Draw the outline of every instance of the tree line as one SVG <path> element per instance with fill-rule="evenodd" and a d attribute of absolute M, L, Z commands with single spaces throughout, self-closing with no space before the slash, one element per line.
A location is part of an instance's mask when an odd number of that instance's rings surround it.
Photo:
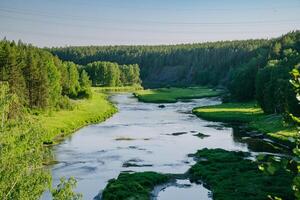
<path fill-rule="evenodd" d="M 21 104 L 27 107 L 41 109 L 63 107 L 68 98 L 75 98 L 88 97 L 91 95 L 90 82 L 88 75 L 84 70 L 79 70 L 77 65 L 71 62 L 64 62 L 47 51 L 19 42 L 18 43 L 2 40 L 0 43 L 0 82 L 8 82 L 11 94 L 16 94 Z"/>
<path fill-rule="evenodd" d="M 48 49 L 54 54 L 63 60 L 71 61 L 81 65 L 85 65 L 92 62 L 101 61 L 105 61 L 116 62 L 120 64 L 130 64 L 135 63 L 140 66 L 141 74 L 141 78 L 145 87 L 174 86 L 186 86 L 194 84 L 203 84 L 216 85 L 225 81 L 229 70 L 237 65 L 246 61 L 255 54 L 254 50 L 261 46 L 268 45 L 269 40 L 248 40 L 244 41 L 230 41 L 212 42 L 197 44 L 165 45 L 157 46 L 95 46 L 77 47 L 55 48 Z"/>
<path fill-rule="evenodd" d="M 103 62 L 99 61 L 97 62 L 90 63 L 83 67 L 83 68 L 88 74 L 92 81 L 93 86 L 108 86 L 112 87 L 117 86 L 128 86 L 137 85 L 141 84 L 140 75 L 140 70 L 138 64 L 121 65 L 111 62 Z"/>
<path fill-rule="evenodd" d="M 283 113 L 286 111 L 300 115 L 300 108 L 289 81 L 292 68 L 300 65 L 299 57 L 300 31 L 294 31 L 275 39 L 263 40 L 225 41 L 196 44 L 167 45 L 153 46 L 95 46 L 77 47 L 55 48 L 49 49 L 52 53 L 64 60 L 69 60 L 79 64 L 85 64 L 96 61 L 106 61 L 117 62 L 123 64 L 137 63 L 140 67 L 141 71 L 141 78 L 145 87 L 187 86 L 196 85 L 206 85 L 227 88 L 231 95 L 229 99 L 239 101 L 247 101 L 256 100 L 261 106 L 266 113 Z"/>
<path fill-rule="evenodd" d="M 232 70 L 229 74 L 228 88 L 233 98 L 239 101 L 247 101 L 255 99 L 266 113 L 270 114 L 275 113 L 292 113 L 300 116 L 300 107 L 296 97 L 295 99 L 296 94 L 290 82 L 291 76 L 291 71 L 295 68 L 300 68 L 300 31 L 289 33 L 275 40 L 271 41 L 269 45 L 255 50 L 255 56 L 251 57 L 248 61 L 237 66 L 236 70 Z"/>

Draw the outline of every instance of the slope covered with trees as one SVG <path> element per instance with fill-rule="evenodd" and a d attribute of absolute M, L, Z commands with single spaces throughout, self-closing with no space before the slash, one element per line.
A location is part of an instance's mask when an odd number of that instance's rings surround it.
<path fill-rule="evenodd" d="M 97 61 L 107 61 L 116 62 L 120 64 L 131 64 L 135 63 L 139 65 L 141 69 L 141 76 L 144 86 L 149 87 L 156 87 L 169 85 L 172 86 L 182 86 L 194 84 L 205 84 L 216 85 L 225 82 L 229 71 L 236 66 L 247 61 L 256 54 L 255 50 L 260 47 L 268 46 L 269 41 L 265 40 L 247 40 L 245 41 L 231 41 L 213 42 L 198 44 L 166 45 L 158 46 L 95 46 L 77 47 L 55 48 L 49 50 L 63 60 L 68 60 L 83 65 Z"/>
<path fill-rule="evenodd" d="M 10 93 L 17 95 L 21 104 L 27 107 L 42 109 L 63 107 L 62 103 L 66 101 L 67 98 L 71 98 L 88 97 L 90 94 L 90 81 L 85 71 L 79 72 L 77 65 L 71 62 L 63 62 L 48 52 L 32 46 L 23 44 L 20 42 L 17 44 L 4 40 L 0 42 L 0 82 L 8 82 L 10 89 Z"/>
<path fill-rule="evenodd" d="M 90 62 L 97 61 L 111 61 L 125 64 L 138 63 L 141 69 L 141 76 L 144 86 L 149 87 L 183 86 L 200 85 L 220 86 L 229 90 L 231 100 L 240 101 L 245 101 L 256 100 L 265 112 L 269 114 L 274 113 L 283 113 L 286 111 L 299 115 L 300 113 L 300 108 L 291 85 L 289 82 L 291 69 L 296 66 L 299 66 L 300 58 L 299 54 L 300 50 L 300 31 L 294 31 L 275 39 L 265 40 L 225 41 L 197 44 L 154 46 L 97 46 L 77 47 L 55 48 L 49 50 L 63 60 L 70 60 L 76 63 L 84 65 Z"/>

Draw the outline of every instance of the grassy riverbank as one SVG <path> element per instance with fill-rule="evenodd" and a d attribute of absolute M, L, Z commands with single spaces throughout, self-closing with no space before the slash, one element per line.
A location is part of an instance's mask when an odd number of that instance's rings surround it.
<path fill-rule="evenodd" d="M 221 91 L 217 90 L 215 90 L 205 87 L 190 87 L 188 88 L 169 88 L 151 89 L 138 91 L 134 93 L 136 97 L 137 97 L 139 101 L 153 103 L 172 103 L 176 102 L 180 99 L 190 99 L 197 98 L 212 97 L 217 96 L 221 94 Z"/>
<path fill-rule="evenodd" d="M 44 111 L 45 112 L 31 111 L 30 113 L 24 112 L 18 119 L 9 121 L 5 124 L 6 126 L 0 130 L 0 144 L 1 148 L 0 155 L 1 159 L 0 166 L 0 199 L 39 199 L 42 194 L 51 184 L 51 176 L 49 171 L 43 167 L 54 162 L 52 155 L 43 144 L 51 144 L 58 141 L 68 135 L 85 125 L 102 121 L 114 114 L 117 110 L 107 99 L 104 94 L 98 93 L 93 90 L 93 95 L 91 99 L 73 100 L 74 110 Z"/>
<path fill-rule="evenodd" d="M 259 106 L 253 102 L 250 103 L 226 103 L 218 105 L 201 107 L 193 109 L 193 113 L 202 118 L 213 121 L 228 122 L 239 122 L 248 123 L 250 128 L 252 128 L 264 133 L 268 136 L 280 141 L 288 143 L 291 137 L 295 137 L 297 135 L 297 131 L 295 127 L 285 124 L 281 115 L 265 115 Z"/>
<path fill-rule="evenodd" d="M 291 187 L 293 179 L 293 176 L 284 170 L 278 171 L 271 175 L 263 172 L 258 169 L 258 163 L 257 162 L 245 159 L 250 155 L 248 153 L 238 152 L 231 152 L 221 149 L 204 149 L 199 151 L 194 155 L 199 162 L 190 168 L 189 172 L 190 179 L 197 182 L 202 181 L 209 187 L 213 194 L 213 200 L 254 200 L 271 199 L 267 196 L 278 197 L 287 200 L 291 200 L 295 198 Z"/>
<path fill-rule="evenodd" d="M 78 129 L 86 125 L 103 121 L 112 116 L 117 110 L 115 106 L 110 103 L 107 99 L 106 95 L 96 92 L 94 88 L 92 98 L 88 99 L 81 100 L 77 100 L 73 101 L 76 107 L 72 110 L 65 110 L 55 111 L 39 115 L 38 118 L 46 132 L 45 139 L 45 143 L 51 143 L 55 140 L 59 140 L 67 135 L 71 134 Z"/>
<path fill-rule="evenodd" d="M 94 90 L 98 92 L 132 92 L 136 91 L 143 90 L 143 87 L 140 85 L 133 85 L 135 86 L 130 86 L 114 87 L 94 87 Z"/>
<path fill-rule="evenodd" d="M 102 200 L 123 200 L 127 199 L 138 200 L 150 200 L 150 194 L 154 187 L 155 186 L 166 182 L 169 180 L 169 176 L 153 172 L 141 172 L 137 173 L 122 173 L 115 179 L 110 180 L 108 184 L 104 190 L 102 194 Z"/>

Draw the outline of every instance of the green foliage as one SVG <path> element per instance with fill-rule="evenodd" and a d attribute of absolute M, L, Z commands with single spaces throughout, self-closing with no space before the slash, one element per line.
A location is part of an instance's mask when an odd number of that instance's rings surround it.
<path fill-rule="evenodd" d="M 59 108 L 61 97 L 65 95 L 72 98 L 77 98 L 79 94 L 83 97 L 89 96 L 90 90 L 86 75 L 79 77 L 78 67 L 74 63 L 68 62 L 64 63 L 48 52 L 31 46 L 20 43 L 17 44 L 4 40 L 0 42 L 0 81 L 4 81 L 9 83 L 11 94 L 15 94 L 18 98 L 20 103 L 25 106 L 30 108 L 47 110 L 48 109 Z M 86 80 L 81 80 L 82 77 Z M 80 83 L 81 83 L 83 88 L 82 89 Z"/>
<path fill-rule="evenodd" d="M 73 191 L 76 186 L 77 182 L 75 178 L 74 177 L 70 177 L 67 181 L 66 178 L 62 177 L 58 186 L 51 191 L 53 198 L 53 200 L 80 200 L 82 199 L 82 195 Z"/>
<path fill-rule="evenodd" d="M 219 105 L 207 106 L 197 108 L 193 109 L 193 113 L 202 118 L 214 121 L 231 122 L 250 122 L 255 120 L 264 115 L 263 112 L 259 106 L 254 102 L 249 102 L 251 103 L 224 103 Z"/>
<path fill-rule="evenodd" d="M 42 145 L 43 138 L 42 129 L 36 121 L 29 116 L 20 112 L 14 113 L 19 115 L 8 119 L 7 117 L 2 118 L 2 127 L 0 130 L 0 183 L 0 199 L 23 199 L 25 200 L 38 199 L 45 189 L 50 185 L 51 177 L 48 171 L 44 170 L 42 163 L 47 153 Z M 8 116 L 12 111 L 14 103 L 17 99 L 17 97 L 8 93 L 8 85 L 1 83 L 0 88 L 1 93 L 0 94 L 0 112 L 2 116 Z"/>
<path fill-rule="evenodd" d="M 2 125 L 0 131 L 0 178 L 0 199 L 22 199 L 26 200 L 39 199 L 44 190 L 50 187 L 51 183 L 51 177 L 49 172 L 45 169 L 43 164 L 47 164 L 52 158 L 47 149 L 42 144 L 53 144 L 53 138 L 60 139 L 64 136 L 73 132 L 77 129 L 89 123 L 93 123 L 104 120 L 116 112 L 116 108 L 105 99 L 105 96 L 99 93 L 95 93 L 91 99 L 81 100 L 75 100 L 73 110 L 64 110 L 49 112 L 36 113 L 37 116 L 29 115 L 21 107 L 19 112 L 15 112 L 16 106 L 18 99 L 17 95 L 11 94 L 7 83 L 0 83 L 0 109 Z M 75 180 L 71 179 L 67 181 L 63 179 L 58 188 L 53 190 L 53 195 L 54 199 L 79 199 L 80 195 L 71 192 L 75 186 Z M 14 112 L 14 117 L 9 117 L 11 112 Z M 70 101 L 67 97 L 65 101 Z"/>
<path fill-rule="evenodd" d="M 296 94 L 289 82 L 290 76 L 289 72 L 293 69 L 293 66 L 297 65 L 300 61 L 300 54 L 299 44 L 300 36 L 299 32 L 293 32 L 279 38 L 273 42 L 271 49 L 268 56 L 268 61 L 265 67 L 259 69 L 256 79 L 256 97 L 259 104 L 266 113 L 283 113 L 287 112 L 296 115 L 300 115 L 300 106 L 295 98 Z"/>
<path fill-rule="evenodd" d="M 66 87 L 65 90 L 66 95 L 71 97 L 76 98 L 80 89 L 79 77 L 79 73 L 75 64 L 71 62 L 67 62 L 66 64 L 68 79 L 66 80 L 68 80 L 65 86 Z"/>
<path fill-rule="evenodd" d="M 80 76 L 80 90 L 78 94 L 81 97 L 87 98 L 91 98 L 92 94 L 91 85 L 91 80 L 90 82 L 89 77 L 86 71 L 84 70 L 82 70 Z"/>
<path fill-rule="evenodd" d="M 147 90 L 143 90 L 135 92 L 134 95 L 139 99 L 137 100 L 145 102 L 162 103 L 172 103 L 176 102 L 180 99 L 190 99 L 197 98 L 212 97 L 220 95 L 222 91 L 210 89 L 205 87 L 191 87 L 187 88 L 166 88 Z"/>
<path fill-rule="evenodd" d="M 139 85 L 141 83 L 139 66 L 135 64 L 131 65 L 118 65 L 117 63 L 107 62 L 94 62 L 88 64 L 84 67 L 82 68 L 88 73 L 91 78 L 93 86 L 104 86 L 108 87 L 125 86 Z"/>
<path fill-rule="evenodd" d="M 294 150 L 295 155 L 294 160 L 296 160 L 298 165 L 298 173 L 296 177 L 294 178 L 293 187 L 294 192 L 297 199 L 300 199 L 300 181 L 299 166 L 300 146 L 300 137 L 299 139 L 300 132 L 298 132 L 297 143 L 297 145 L 295 149 Z M 300 102 L 300 81 L 299 64 L 297 64 L 290 74 L 292 74 L 292 78 L 291 82 L 296 93 L 296 97 L 299 102 Z M 290 114 L 292 118 L 299 127 L 300 124 L 300 118 L 295 116 L 292 114 Z"/>
<path fill-rule="evenodd" d="M 270 42 L 266 40 L 249 40 L 245 41 L 226 41 L 197 44 L 166 45 L 156 46 L 95 46 L 77 47 L 55 48 L 49 50 L 63 60 L 70 60 L 78 64 L 85 65 L 92 62 L 101 61 L 106 61 L 115 62 L 128 65 L 134 63 L 139 64 L 141 71 L 141 77 L 145 87 L 187 86 L 198 84 L 207 85 L 217 85 L 226 82 L 229 70 L 245 62 L 248 62 L 250 58 L 256 54 L 255 50 L 260 47 L 267 46 Z"/>
<path fill-rule="evenodd" d="M 292 73 L 292 77 L 293 79 L 289 82 L 291 82 L 294 88 L 294 92 L 295 90 L 297 100 L 300 101 L 300 74 L 299 70 L 300 64 L 297 64 L 295 68 L 292 70 L 291 75 Z"/>
<path fill-rule="evenodd" d="M 125 64 L 137 63 L 141 69 L 141 76 L 144 87 L 190 86 L 193 85 L 209 85 L 216 86 L 221 85 L 228 88 L 233 100 L 244 101 L 256 100 L 265 112 L 269 114 L 290 112 L 296 115 L 300 115 L 300 106 L 294 97 L 295 93 L 289 83 L 289 73 L 294 66 L 300 62 L 299 50 L 300 32 L 296 31 L 271 40 L 226 41 L 197 44 L 154 46 L 115 46 L 103 47 L 99 46 L 55 48 L 49 50 L 64 60 L 71 60 L 79 64 L 85 64 L 96 61 L 110 61 Z M 124 74 L 129 74 L 126 69 Z"/>
<path fill-rule="evenodd" d="M 249 101 L 254 99 L 256 92 L 255 83 L 258 69 L 264 65 L 265 63 L 266 56 L 266 52 L 262 50 L 260 51 L 257 50 L 258 54 L 257 56 L 252 58 L 249 62 L 243 64 L 235 69 L 230 71 L 229 75 L 228 88 L 231 95 L 234 100 L 243 101 Z"/>
<path fill-rule="evenodd" d="M 261 108 L 255 103 L 251 102 L 252 103 L 225 103 L 218 105 L 201 107 L 193 109 L 193 113 L 200 117 L 208 120 L 226 122 L 239 122 L 248 123 L 250 127 L 259 131 L 260 131 L 273 139 L 277 140 L 286 144 L 291 144 L 290 139 L 297 137 L 297 131 L 295 126 L 284 123 L 283 117 L 279 115 L 268 115 L 264 114 Z"/>
<path fill-rule="evenodd" d="M 97 87 L 93 88 L 97 91 L 102 92 L 134 92 L 139 90 L 143 90 L 143 87 L 140 85 L 135 85 L 131 86 L 127 86 L 113 87 Z"/>
<path fill-rule="evenodd" d="M 16 117 L 19 115 L 19 105 L 17 96 L 14 94 L 10 94 L 9 91 L 9 87 L 8 83 L 4 82 L 0 82 L 0 101 L 1 127 L 2 131 L 5 127 L 6 123 L 7 122 L 9 118 Z"/>
<path fill-rule="evenodd" d="M 293 180 L 293 175 L 284 170 L 275 171 L 273 175 L 261 172 L 258 168 L 259 162 L 248 160 L 247 158 L 250 154 L 242 152 L 229 152 L 222 149 L 204 149 L 199 151 L 194 155 L 198 160 L 197 164 L 191 167 L 189 171 L 191 181 L 204 181 L 204 183 L 208 185 L 211 190 L 213 195 L 213 199 L 218 200 L 229 200 L 233 199 L 238 200 L 265 200 L 270 199 L 269 196 L 275 196 L 286 200 L 290 200 L 294 199 L 294 195 L 290 186 Z"/>
<path fill-rule="evenodd" d="M 154 186 L 167 182 L 169 179 L 169 176 L 153 172 L 140 172 L 138 173 L 122 173 L 115 179 L 110 180 L 108 184 L 104 190 L 102 194 L 102 199 L 105 200 L 150 200 L 150 192 L 153 190 Z"/>
<path fill-rule="evenodd" d="M 53 144 L 57 139 L 58 141 L 63 138 L 63 137 L 72 133 L 78 129 L 88 124 L 99 122 L 103 121 L 112 116 L 117 110 L 106 98 L 106 96 L 102 94 L 97 92 L 93 92 L 91 98 L 82 100 L 73 101 L 71 109 L 67 110 L 60 110 L 53 112 L 43 112 L 37 116 L 37 120 L 43 124 L 44 132 L 44 142 L 48 144 L 48 143 Z"/>

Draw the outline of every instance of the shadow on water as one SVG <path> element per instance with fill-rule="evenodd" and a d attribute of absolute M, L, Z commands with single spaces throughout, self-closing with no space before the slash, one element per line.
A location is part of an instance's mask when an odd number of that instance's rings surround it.
<path fill-rule="evenodd" d="M 276 154 L 289 152 L 287 150 L 261 137 L 261 134 L 257 133 L 251 135 L 241 126 L 225 125 L 221 123 L 203 120 L 191 114 L 191 110 L 195 107 L 213 105 L 221 103 L 217 98 L 206 98 L 168 104 L 162 109 L 155 104 L 138 102 L 131 94 L 116 94 L 109 98 L 118 105 L 119 112 L 105 122 L 95 125 L 88 126 L 81 129 L 52 149 L 58 162 L 58 163 L 50 167 L 52 171 L 53 185 L 56 186 L 59 182 L 59 178 L 63 176 L 69 177 L 74 176 L 78 181 L 78 183 L 76 191 L 82 193 L 85 199 L 93 199 L 106 185 L 109 180 L 118 176 L 121 171 L 133 171 L 137 172 L 146 171 L 151 171 L 174 174 L 181 174 L 186 172 L 196 162 L 187 155 L 204 148 L 220 148 L 232 151 L 248 151 L 254 154 L 259 152 L 274 153 Z M 171 185 L 158 193 L 159 199 L 173 200 L 174 199 L 211 199 L 208 194 L 208 190 L 201 185 L 188 183 L 181 179 L 182 184 Z M 46 200 L 50 199 L 49 193 L 45 192 L 41 200 Z M 179 198 L 181 194 L 185 197 Z"/>
<path fill-rule="evenodd" d="M 290 147 L 280 144 L 277 143 L 268 139 L 267 138 L 264 134 L 257 131 L 255 131 L 251 130 L 244 125 L 242 124 L 232 124 L 228 126 L 232 127 L 233 140 L 238 143 L 246 143 L 250 151 L 262 153 L 263 152 L 271 154 L 277 154 L 288 155 L 292 153 L 292 149 Z"/>

